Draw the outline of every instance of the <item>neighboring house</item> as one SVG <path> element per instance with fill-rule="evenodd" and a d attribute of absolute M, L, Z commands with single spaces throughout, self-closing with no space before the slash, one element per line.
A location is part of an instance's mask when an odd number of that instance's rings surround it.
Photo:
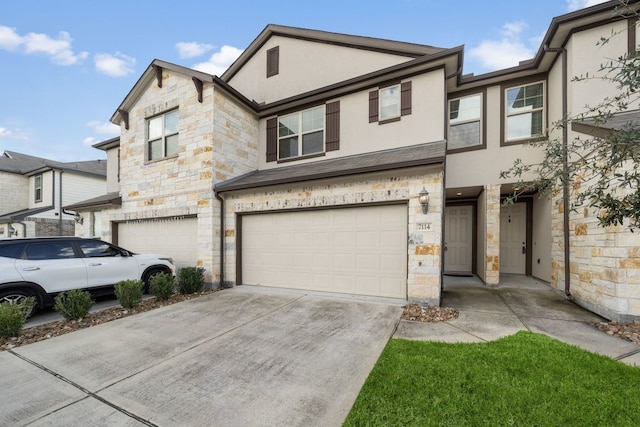
<path fill-rule="evenodd" d="M 0 157 L 0 193 L 2 198 L 0 205 L 0 238 L 54 236 L 74 235 L 76 218 L 75 212 L 65 211 L 62 207 L 68 204 L 82 200 L 105 192 L 107 162 L 102 160 L 75 162 L 59 162 L 5 150 Z"/>
<path fill-rule="evenodd" d="M 533 161 L 542 154 L 524 145 L 527 141 L 557 137 L 570 138 L 597 131 L 591 123 L 581 123 L 561 134 L 550 130 L 552 123 L 616 92 L 616 87 L 598 80 L 575 82 L 572 76 L 597 73 L 605 60 L 636 51 L 636 20 L 615 15 L 616 0 L 554 18 L 535 57 L 515 67 L 477 76 L 462 74 L 463 47 L 443 48 L 273 25 L 268 25 L 221 78 L 154 59 L 110 119 L 121 127 L 121 136 L 95 146 L 107 152 L 109 167 L 109 195 L 79 206 L 94 219 L 77 226 L 77 234 L 96 235 L 135 251 L 161 251 L 173 255 L 179 265 L 205 266 L 209 282 L 227 285 L 251 284 L 440 302 L 443 274 L 476 274 L 488 285 L 497 285 L 504 274 L 529 275 L 548 282 L 555 288 L 569 291 L 577 302 L 604 316 L 617 319 L 640 318 L 640 252 L 638 238 L 623 227 L 602 229 L 589 210 L 565 217 L 561 194 L 550 201 L 533 193 L 506 207 L 501 200 L 513 191 L 513 183 L 500 181 L 498 172 L 508 169 L 518 157 Z M 596 46 L 601 37 L 620 32 L 607 44 Z"/>

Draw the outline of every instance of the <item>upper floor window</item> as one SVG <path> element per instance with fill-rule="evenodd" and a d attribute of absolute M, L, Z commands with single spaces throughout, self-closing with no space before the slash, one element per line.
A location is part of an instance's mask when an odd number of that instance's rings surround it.
<path fill-rule="evenodd" d="M 400 120 L 401 116 L 403 116 L 411 114 L 411 92 L 412 88 L 411 81 L 400 83 L 388 86 L 369 92 L 369 123 L 377 122 L 383 124 L 388 122 Z"/>
<path fill-rule="evenodd" d="M 506 104 L 505 113 L 505 142 L 510 142 L 544 136 L 544 82 L 540 82 L 505 89 L 505 100 Z"/>
<path fill-rule="evenodd" d="M 481 93 L 449 100 L 449 126 L 447 148 L 449 150 L 454 150 L 483 145 L 482 131 L 483 97 Z"/>
<path fill-rule="evenodd" d="M 35 203 L 42 202 L 42 175 L 36 175 L 34 178 L 34 201 Z"/>
<path fill-rule="evenodd" d="M 174 110 L 147 120 L 147 133 L 148 137 L 147 148 L 147 160 L 150 161 L 173 156 L 178 154 L 178 110 Z"/>
<path fill-rule="evenodd" d="M 321 155 L 328 151 L 340 150 L 340 101 L 334 101 L 329 103 L 291 114 L 273 118 L 266 120 L 266 161 L 284 161 L 314 155 Z"/>
<path fill-rule="evenodd" d="M 278 158 L 282 159 L 308 155 L 324 151 L 324 105 L 303 111 L 278 118 Z"/>

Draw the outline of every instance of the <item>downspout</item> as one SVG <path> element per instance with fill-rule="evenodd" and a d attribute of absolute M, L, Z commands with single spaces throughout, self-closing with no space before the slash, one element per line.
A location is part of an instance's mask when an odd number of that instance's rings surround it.
<path fill-rule="evenodd" d="M 219 229 L 220 236 L 220 240 L 219 244 L 220 246 L 219 250 L 220 262 L 220 285 L 223 289 L 225 287 L 224 282 L 224 257 L 225 235 L 225 225 L 224 216 L 225 209 L 224 198 L 222 198 L 218 192 L 216 192 L 214 187 L 214 195 L 216 199 L 220 202 L 220 231 Z"/>
<path fill-rule="evenodd" d="M 62 236 L 63 234 L 63 216 L 62 218 L 63 212 L 62 206 L 63 204 L 62 195 L 63 191 L 62 186 L 62 176 L 64 172 L 63 170 L 60 170 L 59 179 L 59 204 L 58 208 L 59 222 L 59 235 Z M 55 176 L 55 171 L 54 174 Z"/>
<path fill-rule="evenodd" d="M 570 204 L 569 189 L 568 142 L 568 71 L 567 52 L 564 47 L 556 48 L 550 48 L 547 44 L 544 47 L 544 52 L 561 53 L 562 57 L 562 115 L 563 119 L 562 134 L 562 145 L 563 197 L 563 232 L 564 254 L 564 266 L 565 296 L 571 297 L 570 287 L 571 283 L 570 258 L 570 253 L 569 218 L 570 214 L 569 209 Z"/>

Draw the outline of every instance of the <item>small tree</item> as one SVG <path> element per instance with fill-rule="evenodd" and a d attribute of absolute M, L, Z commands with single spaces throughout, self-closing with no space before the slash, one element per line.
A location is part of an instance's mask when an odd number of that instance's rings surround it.
<path fill-rule="evenodd" d="M 640 71 L 640 55 L 632 52 L 601 64 L 599 76 L 585 75 L 574 77 L 572 81 L 576 82 L 594 79 L 600 79 L 613 83 L 618 90 L 617 95 L 605 98 L 595 106 L 587 106 L 585 113 L 567 117 L 553 125 L 559 132 L 571 122 L 581 122 L 586 120 L 599 131 L 595 137 L 578 137 L 572 140 L 552 139 L 529 144 L 542 150 L 544 159 L 539 163 L 529 163 L 517 158 L 511 168 L 499 174 L 502 179 L 516 179 L 515 192 L 505 201 L 510 204 L 522 194 L 535 191 L 551 196 L 562 187 L 568 188 L 572 196 L 569 208 L 575 211 L 577 207 L 586 205 L 596 210 L 600 226 L 624 224 L 626 219 L 631 229 L 640 227 L 640 168 L 640 122 L 614 120 L 615 115 L 639 107 Z M 626 1 L 621 1 L 620 14 L 630 14 Z M 606 45 L 617 33 L 601 39 L 598 45 Z M 526 176 L 534 176 L 529 181 Z"/>

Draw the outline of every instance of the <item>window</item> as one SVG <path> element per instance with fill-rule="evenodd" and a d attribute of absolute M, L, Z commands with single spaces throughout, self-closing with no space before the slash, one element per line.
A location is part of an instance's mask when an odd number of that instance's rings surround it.
<path fill-rule="evenodd" d="M 324 121 L 325 115 L 324 106 L 319 106 L 305 111 L 284 116 L 278 119 L 278 158 L 282 159 L 308 155 L 323 152 L 324 150 Z"/>
<path fill-rule="evenodd" d="M 279 74 L 279 47 L 277 46 L 268 50 L 267 51 L 267 64 L 266 77 L 268 78 L 275 75 Z"/>
<path fill-rule="evenodd" d="M 383 124 L 388 122 L 400 120 L 401 116 L 403 116 L 411 114 L 411 92 L 412 88 L 411 81 L 384 87 L 374 91 L 369 92 L 369 123 L 377 122 Z"/>
<path fill-rule="evenodd" d="M 452 150 L 476 146 L 483 145 L 482 128 L 482 123 L 483 97 L 481 93 L 450 100 L 449 103 L 449 125 L 447 149 Z"/>
<path fill-rule="evenodd" d="M 27 259 L 32 260 L 62 259 L 71 258 L 75 258 L 75 252 L 71 242 L 50 242 L 46 243 L 31 244 L 27 246 L 26 253 Z"/>
<path fill-rule="evenodd" d="M 156 160 L 177 155 L 178 149 L 178 110 L 174 110 L 152 118 L 147 121 L 147 133 L 148 137 L 147 152 L 147 160 L 150 161 Z"/>
<path fill-rule="evenodd" d="M 534 138 L 544 136 L 544 83 L 537 83 L 510 88 L 506 89 L 505 94 L 506 107 L 505 132 L 505 142 Z"/>
<path fill-rule="evenodd" d="M 36 175 L 34 178 L 34 201 L 35 203 L 42 202 L 42 175 Z"/>
<path fill-rule="evenodd" d="M 101 212 L 99 211 L 95 211 L 91 213 L 91 235 L 95 237 L 101 237 L 101 224 L 102 226 Z"/>
<path fill-rule="evenodd" d="M 104 242 L 96 240 L 83 240 L 78 242 L 78 244 L 85 257 L 91 258 L 94 257 L 113 257 L 121 255 L 121 252 L 116 248 Z"/>

